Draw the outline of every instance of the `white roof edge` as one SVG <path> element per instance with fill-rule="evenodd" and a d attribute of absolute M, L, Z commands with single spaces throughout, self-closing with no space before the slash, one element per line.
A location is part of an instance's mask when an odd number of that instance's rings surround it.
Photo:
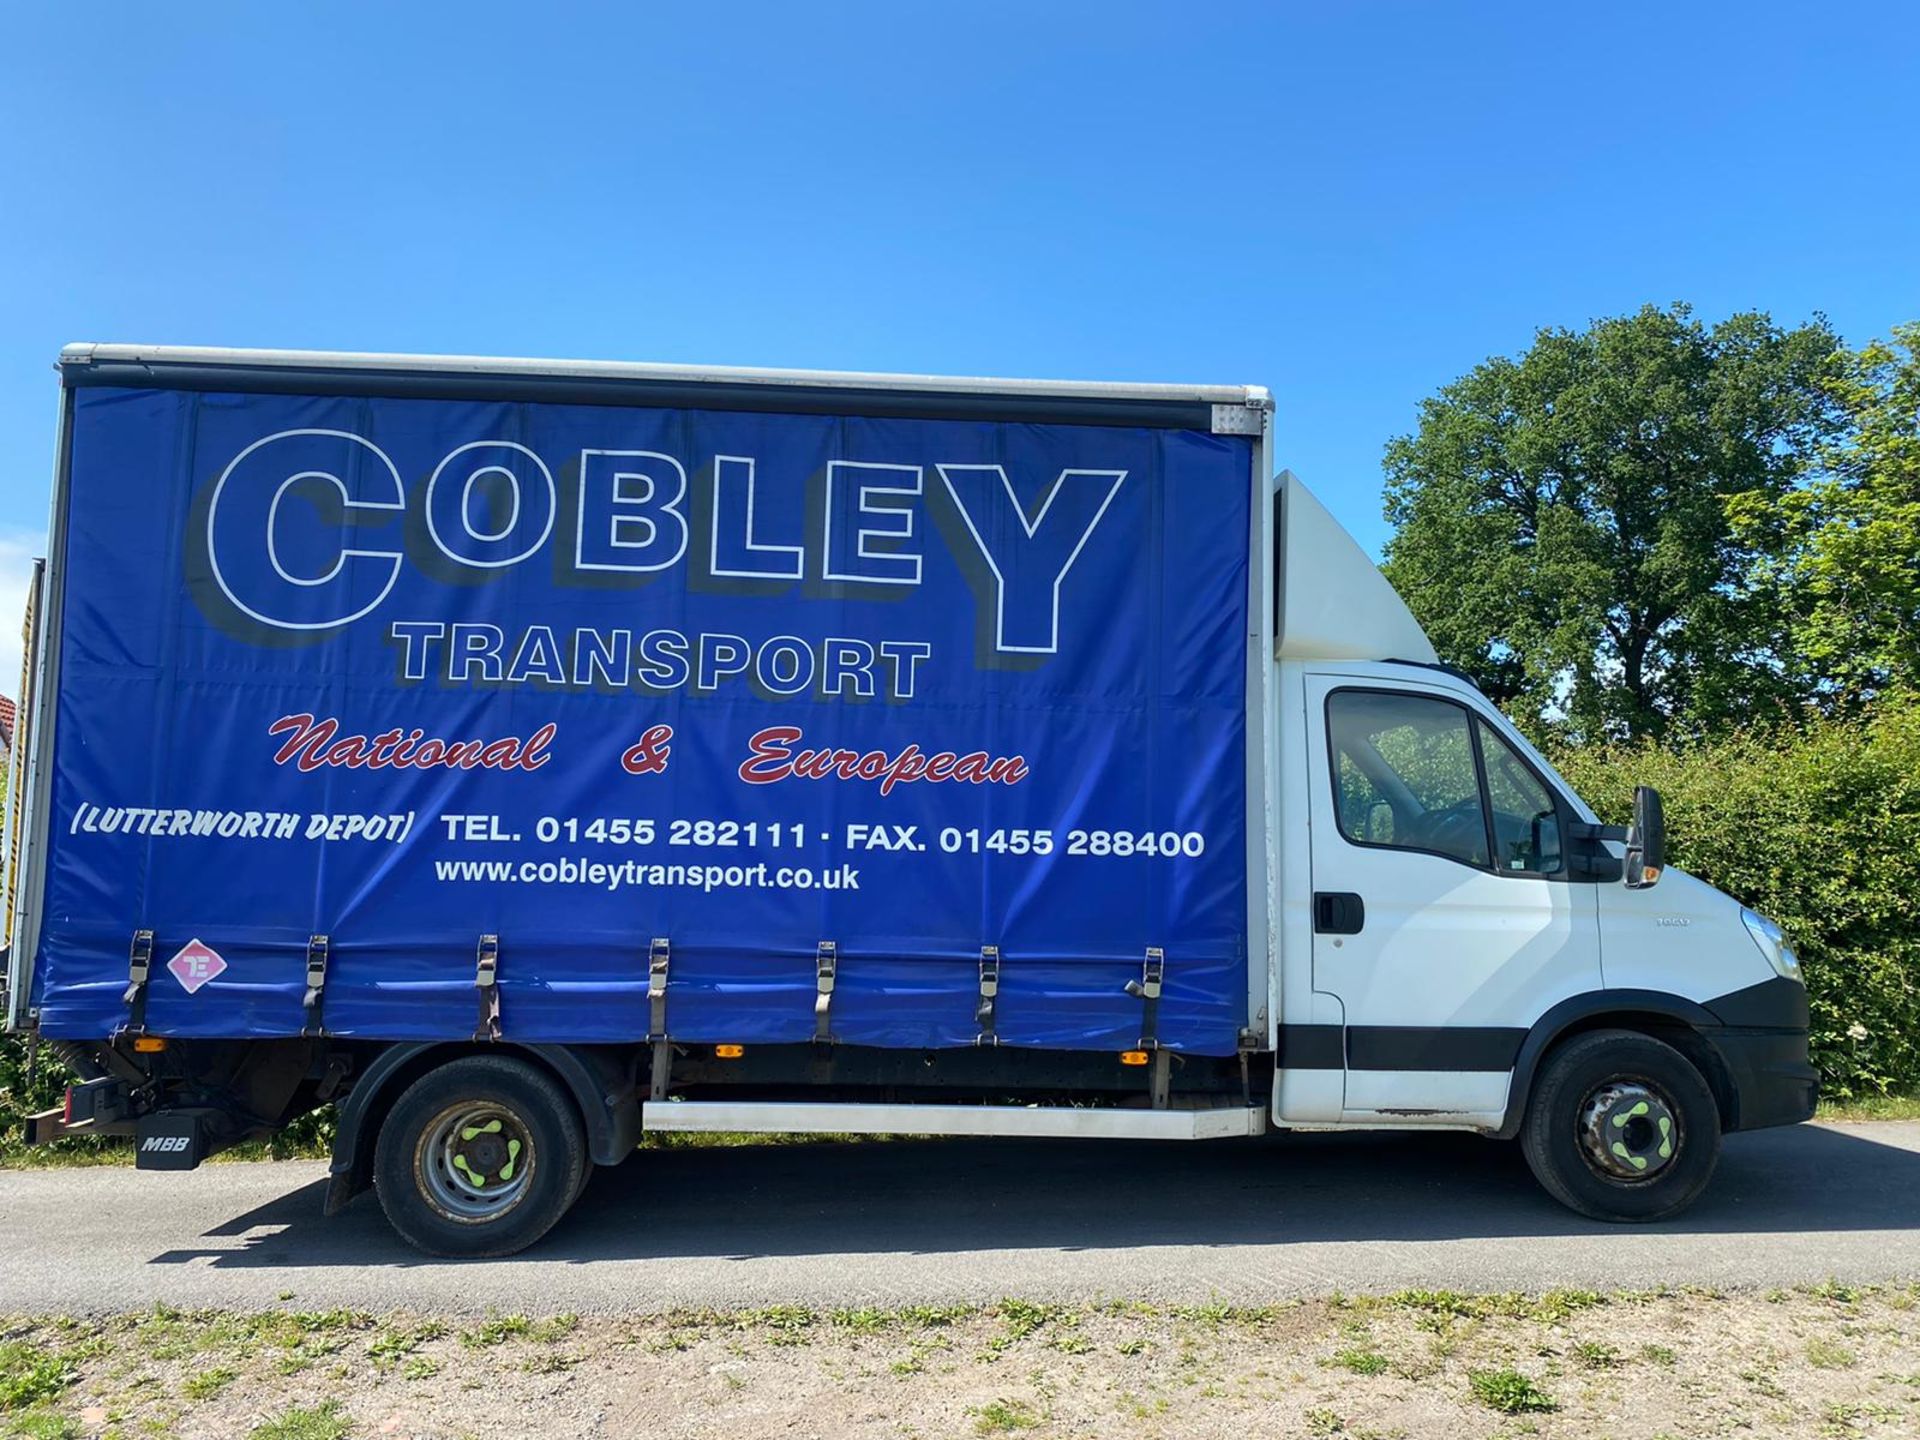
<path fill-rule="evenodd" d="M 65 345 L 58 360 L 62 366 L 101 362 L 379 370 L 488 375 L 651 380 L 905 390 L 962 394 L 1018 394 L 1039 396 L 1237 404 L 1271 408 L 1271 396 L 1265 387 L 1028 379 L 559 359 L 90 343 Z"/>

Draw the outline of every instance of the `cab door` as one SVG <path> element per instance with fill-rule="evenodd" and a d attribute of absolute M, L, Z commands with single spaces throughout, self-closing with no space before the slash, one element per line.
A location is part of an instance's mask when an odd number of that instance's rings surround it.
<path fill-rule="evenodd" d="M 1595 886 L 1568 879 L 1565 841 L 1573 813 L 1478 694 L 1440 684 L 1383 684 L 1374 676 L 1310 672 L 1307 680 L 1314 988 L 1341 1002 L 1346 1120 L 1495 1124 L 1503 1112 L 1514 1060 L 1531 1023 L 1560 999 L 1601 986 Z"/>

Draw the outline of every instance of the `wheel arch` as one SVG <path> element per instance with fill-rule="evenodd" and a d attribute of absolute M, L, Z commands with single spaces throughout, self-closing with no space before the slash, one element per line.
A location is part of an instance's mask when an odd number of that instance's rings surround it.
<path fill-rule="evenodd" d="M 476 1054 L 527 1060 L 559 1082 L 578 1107 L 587 1139 L 588 1157 L 593 1164 L 616 1165 L 637 1146 L 641 1134 L 635 1052 L 623 1048 L 466 1042 L 398 1042 L 384 1047 L 368 1062 L 350 1091 L 338 1101 L 325 1214 L 335 1214 L 356 1195 L 371 1187 L 375 1143 L 382 1122 L 400 1095 L 420 1077 L 449 1062 Z"/>
<path fill-rule="evenodd" d="M 1495 1134 L 1500 1139 L 1513 1139 L 1521 1130 L 1536 1074 L 1543 1060 L 1556 1046 L 1577 1035 L 1600 1029 L 1623 1029 L 1664 1041 L 1684 1055 L 1704 1077 L 1718 1104 L 1723 1131 L 1737 1127 L 1739 1098 L 1728 1067 L 1709 1035 L 1722 1026 L 1718 1018 L 1701 1003 L 1666 992 L 1621 989 L 1591 992 L 1566 999 L 1545 1012 L 1531 1027 L 1516 1058 L 1503 1122 Z"/>

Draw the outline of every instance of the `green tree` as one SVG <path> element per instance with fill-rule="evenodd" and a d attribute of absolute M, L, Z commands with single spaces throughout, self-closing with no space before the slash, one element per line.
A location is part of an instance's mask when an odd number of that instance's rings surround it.
<path fill-rule="evenodd" d="M 1838 340 L 1823 318 L 1786 330 L 1761 313 L 1739 313 L 1709 328 L 1678 304 L 1597 321 L 1584 331 L 1542 329 L 1524 355 L 1488 360 L 1422 404 L 1417 431 L 1386 447 L 1387 516 L 1397 527 L 1384 567 L 1446 660 L 1468 671 L 1497 701 L 1567 739 L 1630 739 L 1712 731 L 1792 703 L 1796 677 L 1780 661 L 1781 619 L 1769 593 L 1750 584 L 1759 558 L 1727 517 L 1734 496 L 1777 501 L 1789 493 L 1843 422 L 1830 387 L 1841 369 Z"/>
<path fill-rule="evenodd" d="M 1920 323 L 1894 327 L 1892 343 L 1876 342 L 1847 357 L 1830 390 L 1852 422 L 1842 442 L 1830 448 L 1825 472 L 1785 495 L 1758 493 L 1737 497 L 1729 510 L 1741 539 L 1763 556 L 1758 576 L 1789 617 L 1792 659 L 1809 683 L 1826 687 L 1845 700 L 1865 700 L 1889 688 L 1920 688 Z"/>

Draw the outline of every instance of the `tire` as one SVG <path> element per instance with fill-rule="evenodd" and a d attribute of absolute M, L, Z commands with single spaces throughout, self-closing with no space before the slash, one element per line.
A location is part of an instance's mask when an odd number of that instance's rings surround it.
<path fill-rule="evenodd" d="M 1564 1205 L 1590 1218 L 1616 1222 L 1649 1222 L 1677 1214 L 1693 1202 L 1710 1182 L 1719 1157 L 1721 1138 L 1719 1107 L 1704 1077 L 1680 1052 L 1660 1041 L 1633 1031 L 1610 1029 L 1581 1034 L 1552 1051 L 1535 1081 L 1520 1139 L 1527 1163 L 1542 1186 Z"/>
<path fill-rule="evenodd" d="M 408 1243 L 434 1256 L 493 1257 L 515 1254 L 536 1242 L 570 1209 L 584 1187 L 587 1163 L 583 1127 L 571 1097 L 545 1072 L 524 1061 L 496 1056 L 471 1056 L 449 1062 L 423 1076 L 402 1093 L 382 1123 L 375 1147 L 374 1185 L 389 1222 Z"/>

